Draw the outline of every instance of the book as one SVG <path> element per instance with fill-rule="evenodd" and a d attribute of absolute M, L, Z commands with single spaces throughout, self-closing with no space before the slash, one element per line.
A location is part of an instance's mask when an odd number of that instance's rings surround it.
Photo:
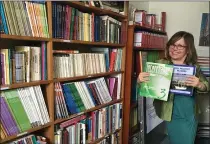
<path fill-rule="evenodd" d="M 144 82 L 140 84 L 140 89 L 138 90 L 140 95 L 141 96 L 148 97 L 165 101 L 167 101 L 168 97 L 169 89 L 170 89 L 170 85 L 172 77 L 173 69 L 173 65 L 162 64 L 158 63 L 146 62 L 146 72 L 150 73 L 149 80 L 148 82 Z"/>
<path fill-rule="evenodd" d="M 189 86 L 186 86 L 185 83 L 187 77 L 190 76 L 195 75 L 196 70 L 194 66 L 184 65 L 174 65 L 174 69 L 173 74 L 171 85 L 170 92 L 177 94 L 181 94 L 191 96 L 193 95 L 193 87 Z"/>

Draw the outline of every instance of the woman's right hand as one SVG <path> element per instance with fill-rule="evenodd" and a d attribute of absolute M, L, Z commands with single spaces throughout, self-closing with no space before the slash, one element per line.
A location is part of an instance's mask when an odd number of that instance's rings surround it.
<path fill-rule="evenodd" d="M 148 82 L 149 80 L 149 76 L 150 74 L 146 72 L 141 72 L 140 74 L 139 72 L 138 80 L 136 81 L 141 82 Z"/>

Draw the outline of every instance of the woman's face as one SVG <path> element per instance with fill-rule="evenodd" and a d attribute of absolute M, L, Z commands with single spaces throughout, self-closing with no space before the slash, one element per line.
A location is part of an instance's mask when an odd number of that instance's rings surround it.
<path fill-rule="evenodd" d="M 187 47 L 185 42 L 183 38 L 181 38 L 181 39 L 175 42 L 174 44 L 170 45 L 169 50 L 169 54 L 172 60 L 180 61 L 184 61 L 187 55 Z"/>

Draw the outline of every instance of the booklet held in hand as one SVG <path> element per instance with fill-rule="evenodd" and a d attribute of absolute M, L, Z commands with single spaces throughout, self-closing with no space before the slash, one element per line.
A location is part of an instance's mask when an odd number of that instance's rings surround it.
<path fill-rule="evenodd" d="M 165 101 L 167 101 L 168 97 L 168 93 L 169 93 L 172 76 L 173 70 L 173 65 L 163 64 L 158 63 L 146 62 L 146 72 L 150 73 L 149 80 L 148 82 L 144 82 L 140 84 L 139 95 L 141 96 L 148 97 Z"/>

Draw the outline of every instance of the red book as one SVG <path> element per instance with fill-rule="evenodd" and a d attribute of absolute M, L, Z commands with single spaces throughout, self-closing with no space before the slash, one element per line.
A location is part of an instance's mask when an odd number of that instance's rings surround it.
<path fill-rule="evenodd" d="M 146 33 L 144 32 L 142 32 L 142 43 L 141 47 L 146 47 Z"/>
<path fill-rule="evenodd" d="M 69 120 L 60 124 L 60 128 L 64 128 L 77 123 L 82 120 L 86 118 L 86 116 L 84 115 L 80 115 L 82 116 L 79 116 L 75 118 Z"/>
<path fill-rule="evenodd" d="M 69 134 L 67 130 L 65 128 L 63 131 L 63 138 L 62 136 L 63 140 L 63 144 L 68 144 L 69 142 Z"/>
<path fill-rule="evenodd" d="M 93 111 L 92 113 L 91 111 L 92 122 L 91 126 L 92 124 L 92 141 L 96 140 L 95 139 L 95 135 L 96 137 L 95 132 L 95 128 L 96 122 L 95 115 L 95 111 Z"/>
<path fill-rule="evenodd" d="M 109 72 L 113 71 L 114 69 L 116 59 L 117 49 L 112 49 L 110 57 L 110 63 Z"/>
<path fill-rule="evenodd" d="M 166 12 L 161 12 L 161 19 L 162 29 L 160 30 L 165 31 L 166 19 Z"/>

